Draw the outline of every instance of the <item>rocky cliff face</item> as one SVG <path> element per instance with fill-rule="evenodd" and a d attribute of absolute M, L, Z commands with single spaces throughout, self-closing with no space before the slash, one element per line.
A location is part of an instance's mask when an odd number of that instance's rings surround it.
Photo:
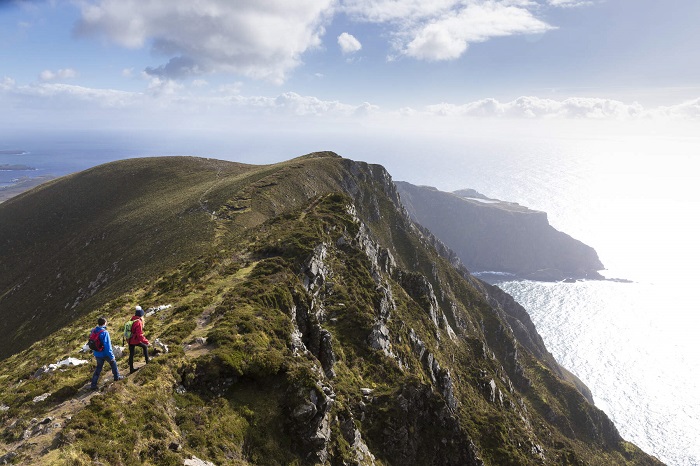
<path fill-rule="evenodd" d="M 0 381 L 13 389 L 0 392 L 0 456 L 29 464 L 210 464 L 450 465 L 553 464 L 660 464 L 620 437 L 609 419 L 588 401 L 553 360 L 526 314 L 503 292 L 470 276 L 447 247 L 411 221 L 401 205 L 394 185 L 385 169 L 323 153 L 268 167 L 232 171 L 227 180 L 223 164 L 197 196 L 182 196 L 168 207 L 181 214 L 192 212 L 211 235 L 194 257 L 181 256 L 179 264 L 160 263 L 161 271 L 117 290 L 119 269 L 94 296 L 74 307 L 72 325 L 58 329 L 20 353 L 9 356 L 0 366 Z M 42 373 L 36 369 L 77 353 L 96 316 L 103 313 L 111 323 L 127 318 L 136 302 L 159 310 L 146 321 L 146 334 L 170 347 L 124 381 L 105 383 L 97 394 L 86 391 L 90 363 Z M 115 291 L 101 304 L 93 304 L 111 284 Z M 12 312 L 0 300 L 0 317 Z"/>
<path fill-rule="evenodd" d="M 430 187 L 416 186 L 403 182 L 396 182 L 403 203 L 412 218 L 429 229 L 459 256 L 468 269 L 474 272 L 491 271 L 512 273 L 519 277 L 540 280 L 556 280 L 585 278 L 602 279 L 598 272 L 604 268 L 595 251 L 590 247 L 553 228 L 548 222 L 546 213 L 528 209 L 517 204 L 489 199 L 473 190 L 464 190 L 448 193 Z"/>

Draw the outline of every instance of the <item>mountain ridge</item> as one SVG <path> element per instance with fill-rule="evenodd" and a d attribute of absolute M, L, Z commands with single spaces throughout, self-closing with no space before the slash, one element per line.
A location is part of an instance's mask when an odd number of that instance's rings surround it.
<path fill-rule="evenodd" d="M 661 464 L 621 438 L 611 421 L 563 376 L 526 317 L 504 297 L 460 267 L 452 252 L 408 218 L 391 177 L 382 167 L 322 153 L 267 166 L 248 166 L 199 158 L 149 159 L 117 162 L 61 180 L 0 204 L 0 225 L 12 224 L 19 232 L 0 226 L 0 236 L 8 246 L 1 258 L 20 268 L 0 268 L 0 321 L 22 322 L 23 328 L 3 327 L 12 344 L 1 347 L 0 383 L 14 388 L 0 395 L 0 454 L 11 455 L 15 463 L 72 464 L 180 464 L 192 456 L 221 464 Z M 170 305 L 147 319 L 146 335 L 171 347 L 124 381 L 108 384 L 88 399 L 84 395 L 91 364 L 50 372 L 36 369 L 77 353 L 98 314 L 115 323 L 127 318 L 135 305 Z M 82 286 L 117 259 L 119 266 L 86 293 Z M 70 269 L 73 284 L 55 277 L 54 260 Z M 43 288 L 42 300 L 31 301 L 32 293 Z M 23 269 L 19 257 L 35 254 Z M 47 232 L 30 232 L 46 225 L 55 228 Z M 25 299 L 36 306 L 16 306 Z M 45 425 L 31 419 L 51 419 Z M 46 274 L 32 268 L 40 263 Z"/>

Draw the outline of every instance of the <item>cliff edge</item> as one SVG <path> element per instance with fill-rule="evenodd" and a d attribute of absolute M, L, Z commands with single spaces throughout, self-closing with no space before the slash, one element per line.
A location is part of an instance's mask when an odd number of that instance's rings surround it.
<path fill-rule="evenodd" d="M 471 272 L 502 272 L 512 274 L 520 278 L 547 281 L 556 281 L 568 279 L 604 279 L 599 273 L 604 267 L 593 248 L 552 227 L 549 223 L 545 212 L 532 210 L 518 204 L 488 198 L 473 190 L 462 190 L 451 193 L 425 186 L 416 186 L 406 182 L 396 181 L 396 185 L 402 202 L 412 219 L 426 227 L 458 255 L 461 260 Z"/>

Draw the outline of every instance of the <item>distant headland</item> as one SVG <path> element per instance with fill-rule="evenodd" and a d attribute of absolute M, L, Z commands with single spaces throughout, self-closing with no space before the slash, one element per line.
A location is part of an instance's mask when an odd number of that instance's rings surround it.
<path fill-rule="evenodd" d="M 31 171 L 38 170 L 34 167 L 28 166 L 29 165 L 17 164 L 0 164 L 0 171 Z"/>
<path fill-rule="evenodd" d="M 27 153 L 27 152 L 23 150 L 10 149 L 8 150 L 0 150 L 0 155 L 23 155 Z"/>
<path fill-rule="evenodd" d="M 546 281 L 576 281 L 580 279 L 605 279 L 599 273 L 604 267 L 593 248 L 552 227 L 549 223 L 545 212 L 532 210 L 517 203 L 491 199 L 472 189 L 461 190 L 450 193 L 426 186 L 417 186 L 397 180 L 396 185 L 403 204 L 412 218 L 427 228 L 456 253 L 468 269 L 489 282 L 512 278 Z"/>

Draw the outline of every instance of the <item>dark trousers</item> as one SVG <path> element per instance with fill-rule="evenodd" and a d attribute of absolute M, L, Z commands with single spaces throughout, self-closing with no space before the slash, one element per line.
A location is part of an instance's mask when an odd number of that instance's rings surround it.
<path fill-rule="evenodd" d="M 100 375 L 105 361 L 109 361 L 114 378 L 114 380 L 118 380 L 120 375 L 118 369 L 117 364 L 115 359 L 109 360 L 106 358 L 96 356 L 97 365 L 94 373 L 91 380 L 91 388 L 97 388 Z"/>
<path fill-rule="evenodd" d="M 136 346 L 142 348 L 146 363 L 150 362 L 149 361 L 148 348 L 148 344 L 140 343 L 135 345 L 129 343 L 129 367 L 131 372 L 134 372 L 133 360 Z"/>

